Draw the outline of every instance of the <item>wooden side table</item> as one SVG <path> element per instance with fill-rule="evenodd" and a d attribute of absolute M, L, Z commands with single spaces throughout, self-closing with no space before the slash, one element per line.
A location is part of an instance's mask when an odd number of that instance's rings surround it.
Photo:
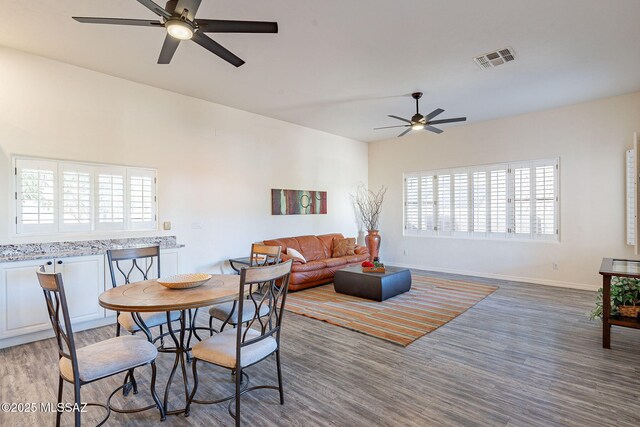
<path fill-rule="evenodd" d="M 603 276 L 603 316 L 602 320 L 603 324 L 603 331 L 602 344 L 603 348 L 610 348 L 610 334 L 612 325 L 640 329 L 640 320 L 637 318 L 615 315 L 611 315 L 611 277 L 613 276 L 640 279 L 640 261 L 636 260 L 627 260 L 621 259 L 603 258 L 599 273 Z"/>

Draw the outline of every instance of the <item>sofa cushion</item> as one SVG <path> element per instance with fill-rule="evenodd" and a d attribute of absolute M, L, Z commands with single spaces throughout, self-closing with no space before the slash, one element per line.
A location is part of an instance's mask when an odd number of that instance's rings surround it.
<path fill-rule="evenodd" d="M 356 244 L 355 242 L 355 238 L 337 239 L 337 238 L 333 240 L 333 248 L 332 257 L 336 258 L 351 255 L 355 255 L 355 252 L 354 252 Z"/>
<path fill-rule="evenodd" d="M 299 251 L 301 250 L 297 240 L 293 238 L 282 238 L 269 240 L 265 240 L 263 243 L 269 246 L 281 246 L 281 253 L 286 253 L 289 246 Z"/>
<path fill-rule="evenodd" d="M 331 258 L 333 250 L 333 239 L 342 239 L 345 237 L 339 233 L 330 233 L 332 234 L 318 235 L 317 237 L 321 242 L 323 246 L 325 253 L 325 258 Z"/>
<path fill-rule="evenodd" d="M 295 263 L 292 267 L 292 271 L 311 271 L 320 270 L 326 268 L 326 263 L 323 261 L 309 261 L 308 263 L 302 264 Z"/>
<path fill-rule="evenodd" d="M 333 271 L 344 267 L 342 266 L 331 268 L 326 268 L 313 271 L 293 271 L 291 275 L 291 283 L 298 284 L 300 283 L 311 282 L 326 280 L 327 283 L 333 279 L 335 272 Z"/>
<path fill-rule="evenodd" d="M 315 236 L 300 236 L 296 237 L 300 250 L 299 250 L 307 261 L 322 260 L 326 258 L 324 248 L 320 240 Z"/>

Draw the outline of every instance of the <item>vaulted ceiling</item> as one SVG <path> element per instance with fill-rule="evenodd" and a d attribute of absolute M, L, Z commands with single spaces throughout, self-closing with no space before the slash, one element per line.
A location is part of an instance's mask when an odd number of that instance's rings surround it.
<path fill-rule="evenodd" d="M 467 116 L 470 122 L 491 119 L 640 90 L 640 0 L 482 0 L 399 0 L 203 0 L 198 13 L 199 18 L 278 21 L 280 34 L 213 34 L 213 38 L 247 62 L 237 69 L 193 43 L 182 43 L 169 66 L 155 64 L 164 38 L 164 29 L 79 24 L 70 16 L 95 16 L 152 19 L 156 17 L 135 0 L 85 0 L 81 1 L 7 0 L 3 5 L 3 23 L 0 27 L 0 44 L 119 77 L 363 141 L 391 138 L 399 132 L 392 130 L 372 131 L 374 127 L 398 124 L 386 115 L 410 116 L 415 111 L 410 92 L 423 90 L 422 113 L 441 107 L 447 111 L 440 117 Z M 473 56 L 508 46 L 515 50 L 517 61 L 493 69 L 482 70 L 472 61 Z"/>

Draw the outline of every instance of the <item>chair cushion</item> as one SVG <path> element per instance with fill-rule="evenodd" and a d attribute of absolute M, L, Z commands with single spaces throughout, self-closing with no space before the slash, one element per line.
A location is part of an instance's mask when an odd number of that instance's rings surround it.
<path fill-rule="evenodd" d="M 222 321 L 225 321 L 228 317 L 231 312 L 231 317 L 228 322 L 229 324 L 236 325 L 238 322 L 238 313 L 237 306 L 234 310 L 234 302 L 228 302 L 226 303 L 218 304 L 211 307 L 209 311 L 210 316 Z M 255 304 L 250 300 L 243 301 L 243 316 L 242 314 L 243 323 L 251 320 L 255 314 Z M 263 304 L 259 310 L 260 317 L 266 316 L 269 310 L 268 306 Z"/>
<path fill-rule="evenodd" d="M 166 312 L 149 312 L 145 313 L 139 313 L 146 326 L 149 328 L 168 323 L 167 322 Z M 130 332 L 138 332 L 140 329 L 133 319 L 132 314 L 127 312 L 128 313 L 121 313 L 118 317 L 118 321 L 121 325 L 123 327 Z M 172 311 L 170 315 L 171 320 L 176 322 L 180 317 L 180 312 L 176 311 Z"/>
<path fill-rule="evenodd" d="M 156 347 L 144 338 L 137 336 L 127 335 L 108 339 L 76 350 L 80 381 L 87 382 L 118 373 L 142 365 L 149 363 L 155 359 L 158 353 Z M 71 382 L 74 378 L 72 364 L 70 359 L 63 357 L 59 363 L 61 375 Z"/>
<path fill-rule="evenodd" d="M 199 342 L 193 346 L 192 351 L 193 357 L 221 366 L 232 369 L 236 368 L 236 353 L 237 333 L 237 329 L 228 329 L 211 337 Z M 264 358 L 277 350 L 277 341 L 272 337 L 268 337 L 264 339 L 241 349 L 241 368 L 250 365 Z M 248 329 L 245 340 L 249 340 L 260 336 L 259 332 L 253 329 Z"/>

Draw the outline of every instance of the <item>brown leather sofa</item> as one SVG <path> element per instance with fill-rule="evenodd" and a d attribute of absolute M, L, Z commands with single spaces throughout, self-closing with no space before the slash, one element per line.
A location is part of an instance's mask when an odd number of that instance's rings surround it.
<path fill-rule="evenodd" d="M 287 248 L 291 247 L 299 252 L 307 259 L 307 264 L 294 260 L 288 290 L 295 291 L 333 282 L 335 271 L 348 266 L 357 265 L 369 258 L 369 252 L 366 247 L 356 245 L 355 255 L 332 258 L 333 238 L 345 238 L 341 233 L 330 234 L 314 236 L 310 235 L 266 240 L 262 243 L 272 246 L 281 246 L 282 253 L 281 258 L 284 262 L 292 258 L 286 254 Z"/>

